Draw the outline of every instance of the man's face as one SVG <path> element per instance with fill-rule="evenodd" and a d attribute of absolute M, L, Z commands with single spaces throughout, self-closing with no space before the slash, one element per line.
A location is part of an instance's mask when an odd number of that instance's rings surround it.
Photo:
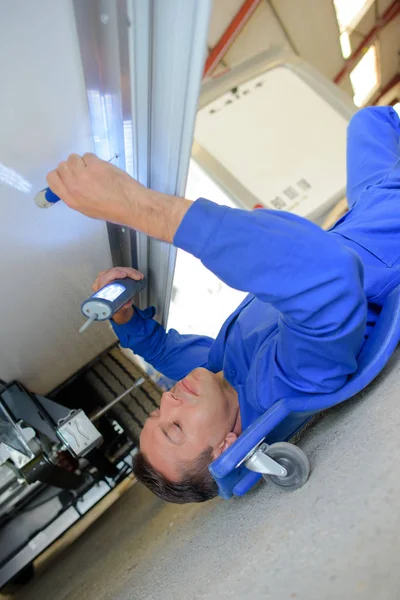
<path fill-rule="evenodd" d="M 171 389 L 162 395 L 160 407 L 150 415 L 145 424 L 140 437 L 140 449 L 154 468 L 171 481 L 179 481 L 185 464 L 192 462 L 203 452 L 211 447 L 213 459 L 217 457 L 230 445 L 234 442 L 240 432 L 240 417 L 237 393 L 223 378 L 221 373 L 215 374 L 203 368 L 197 368 Z"/>

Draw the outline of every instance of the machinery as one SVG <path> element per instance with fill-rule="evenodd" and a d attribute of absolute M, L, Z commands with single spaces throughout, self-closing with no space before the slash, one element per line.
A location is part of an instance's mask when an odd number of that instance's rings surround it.
<path fill-rule="evenodd" d="M 32 393 L 19 382 L 0 383 L 0 587 L 10 580 L 22 581 L 31 572 L 34 559 L 47 547 L 102 498 L 131 473 L 131 456 L 136 450 L 140 430 L 147 415 L 159 405 L 160 389 L 115 346 L 107 351 L 53 393 L 51 398 Z"/>
<path fill-rule="evenodd" d="M 61 519 L 59 526 L 45 539 L 50 543 L 71 524 L 64 514 L 85 496 L 89 508 L 99 499 L 94 487 L 106 483 L 109 490 L 131 471 L 130 463 L 125 460 L 130 451 L 136 447 L 137 435 L 110 416 L 109 412 L 146 382 L 144 377 L 136 378 L 130 374 L 131 369 L 121 366 L 121 362 L 113 355 L 113 360 L 119 369 L 129 376 L 131 385 L 105 405 L 100 396 L 96 398 L 92 390 L 77 397 L 68 392 L 71 383 L 63 384 L 66 407 L 62 402 L 31 392 L 18 382 L 0 383 L 0 586 L 16 573 L 32 569 L 32 560 L 36 555 L 37 547 L 31 548 L 31 534 L 37 535 L 50 526 L 54 526 L 54 517 Z M 110 318 L 146 286 L 145 278 L 137 281 L 127 278 L 108 283 L 82 303 L 81 312 L 88 319 L 79 331 L 83 332 L 93 321 L 103 321 Z M 108 372 L 124 387 L 115 371 L 115 364 L 113 370 Z M 55 503 L 59 509 L 53 514 L 50 506 Z M 108 492 L 106 486 L 99 497 Z M 77 376 L 78 387 L 82 376 Z M 42 508 L 41 515 L 35 513 Z M 158 404 L 153 401 L 153 409 Z"/>

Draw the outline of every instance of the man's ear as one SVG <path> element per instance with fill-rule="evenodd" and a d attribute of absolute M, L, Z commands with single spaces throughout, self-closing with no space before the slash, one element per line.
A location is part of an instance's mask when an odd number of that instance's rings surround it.
<path fill-rule="evenodd" d="M 229 447 L 236 441 L 238 436 L 234 433 L 233 432 L 229 432 L 226 436 L 224 440 L 213 450 L 213 461 L 217 458 Z"/>

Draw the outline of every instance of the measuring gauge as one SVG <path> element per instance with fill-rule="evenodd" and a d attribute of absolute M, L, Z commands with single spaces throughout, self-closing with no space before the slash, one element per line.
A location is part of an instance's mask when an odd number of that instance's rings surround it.
<path fill-rule="evenodd" d="M 146 279 L 136 280 L 127 278 L 115 280 L 105 286 L 92 295 L 82 304 L 81 308 L 82 312 L 88 319 L 79 331 L 83 332 L 95 321 L 101 321 L 108 320 L 126 304 L 138 293 L 144 289 L 146 285 Z"/>

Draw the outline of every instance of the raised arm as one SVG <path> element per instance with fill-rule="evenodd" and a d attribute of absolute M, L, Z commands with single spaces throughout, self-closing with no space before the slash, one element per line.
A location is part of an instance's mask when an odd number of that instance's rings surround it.
<path fill-rule="evenodd" d="M 199 367 L 209 368 L 208 361 L 209 349 L 214 340 L 206 336 L 196 335 L 180 335 L 175 329 L 168 332 L 154 319 L 155 310 L 152 306 L 145 310 L 140 310 L 129 302 L 112 316 L 111 323 L 115 332 L 119 339 L 122 347 L 128 348 L 140 356 L 160 372 L 172 379 L 177 380 L 182 379 L 193 369 Z M 133 268 L 125 267 L 114 267 L 100 273 L 97 277 L 92 286 L 94 293 L 116 279 L 129 278 L 135 280 L 143 279 L 143 274 Z"/>
<path fill-rule="evenodd" d="M 347 195 L 350 208 L 358 201 L 362 193 L 372 186 L 381 185 L 397 171 L 397 184 L 400 180 L 400 120 L 398 115 L 392 107 L 367 107 L 356 113 L 350 122 L 348 129 L 347 144 Z"/>
<path fill-rule="evenodd" d="M 173 380 L 179 380 L 183 378 L 192 370 L 199 367 L 209 368 L 208 361 L 209 350 L 213 342 L 212 338 L 199 335 L 181 335 L 176 330 L 172 329 L 167 332 L 159 323 L 154 320 L 155 309 L 151 307 L 143 311 L 135 307 L 133 317 L 128 323 L 120 325 L 112 322 L 113 328 L 120 341 L 122 347 L 128 348 L 141 357 L 158 371 Z"/>
<path fill-rule="evenodd" d="M 291 389 L 308 389 L 311 379 L 318 379 L 312 390 L 330 391 L 339 387 L 356 368 L 356 358 L 363 341 L 366 315 L 366 300 L 363 291 L 363 278 L 361 264 L 356 255 L 341 245 L 334 235 L 325 232 L 306 220 L 287 213 L 263 210 L 250 213 L 236 209 L 229 209 L 204 200 L 193 203 L 184 199 L 165 195 L 146 189 L 117 168 L 90 155 L 73 155 L 48 176 L 49 185 L 70 207 L 90 216 L 124 224 L 185 249 L 202 260 L 206 267 L 231 286 L 254 294 L 263 301 L 273 304 L 282 314 L 279 342 L 274 356 L 269 359 L 281 373 Z"/>
<path fill-rule="evenodd" d="M 269 303 L 279 310 L 282 316 L 279 323 L 280 334 L 273 349 L 270 344 L 264 368 L 268 368 L 271 381 L 276 377 L 286 384 L 287 390 L 328 392 L 339 388 L 357 367 L 356 359 L 364 339 L 366 315 L 366 300 L 363 288 L 362 266 L 357 256 L 342 245 L 338 239 L 307 220 L 288 213 L 264 210 L 250 212 L 219 206 L 205 200 L 199 200 L 189 209 L 174 239 L 176 245 L 200 258 L 205 266 L 232 287 L 252 293 L 261 300 Z"/>

